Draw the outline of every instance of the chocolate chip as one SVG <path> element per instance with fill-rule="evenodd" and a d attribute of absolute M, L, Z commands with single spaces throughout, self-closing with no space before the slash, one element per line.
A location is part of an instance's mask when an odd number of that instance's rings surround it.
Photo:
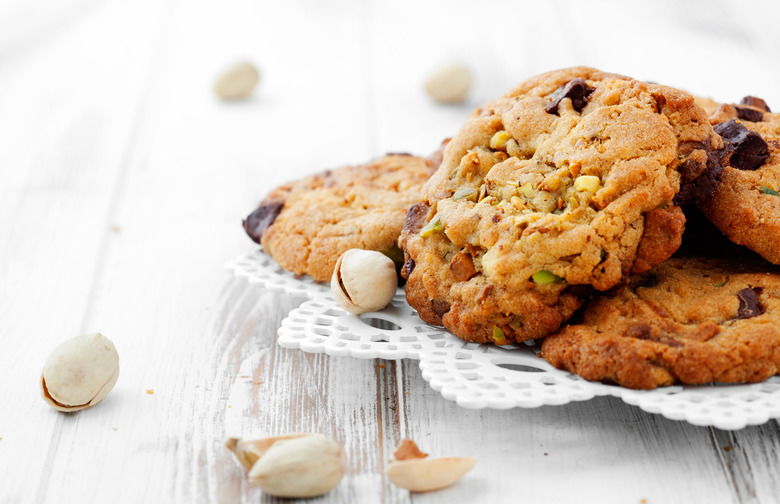
<path fill-rule="evenodd" d="M 447 313 L 450 309 L 450 304 L 443 301 L 431 300 L 431 308 L 434 313 L 439 317 L 441 317 Z"/>
<path fill-rule="evenodd" d="M 673 201 L 676 206 L 683 206 L 698 202 L 710 196 L 716 189 L 720 181 L 720 176 L 723 169 L 723 164 L 721 158 L 723 151 L 713 149 L 708 141 L 706 142 L 687 142 L 681 146 L 681 152 L 688 156 L 695 150 L 704 150 L 708 158 L 704 165 L 689 158 L 681 164 L 678 169 L 682 177 L 682 182 L 680 190 L 675 196 Z"/>
<path fill-rule="evenodd" d="M 746 96 L 741 100 L 740 104 L 758 108 L 771 113 L 771 111 L 769 107 L 763 99 L 756 97 L 750 96 Z"/>
<path fill-rule="evenodd" d="M 544 109 L 548 113 L 558 115 L 558 108 L 561 101 L 565 98 L 570 98 L 572 102 L 572 107 L 580 113 L 587 103 L 587 98 L 595 89 L 591 87 L 581 78 L 576 78 L 568 83 L 555 94 L 551 103 Z"/>
<path fill-rule="evenodd" d="M 261 243 L 261 239 L 264 231 L 275 221 L 284 206 L 284 202 L 276 200 L 263 203 L 244 220 L 242 222 L 244 228 L 249 237 L 257 243 Z"/>
<path fill-rule="evenodd" d="M 722 136 L 731 152 L 729 164 L 735 168 L 742 170 L 754 170 L 759 168 L 769 156 L 768 146 L 765 140 L 757 133 L 750 130 L 735 120 L 713 126 L 715 131 Z"/>
<path fill-rule="evenodd" d="M 760 305 L 756 289 L 745 288 L 737 294 L 739 300 L 738 319 L 747 319 L 761 315 L 764 311 Z"/>
<path fill-rule="evenodd" d="M 412 259 L 410 257 L 405 263 L 402 268 L 400 273 L 404 278 L 408 279 L 414 270 L 416 266 L 416 262 Z"/>
<path fill-rule="evenodd" d="M 749 107 L 745 106 L 734 106 L 737 113 L 738 118 L 744 120 L 752 122 L 759 122 L 763 120 L 763 112 L 754 108 Z"/>

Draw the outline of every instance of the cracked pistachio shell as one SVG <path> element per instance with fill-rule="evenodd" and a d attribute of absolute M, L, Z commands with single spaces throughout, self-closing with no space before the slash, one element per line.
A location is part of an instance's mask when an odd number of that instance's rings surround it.
<path fill-rule="evenodd" d="M 337 261 L 331 281 L 331 289 L 338 304 L 353 315 L 380 310 L 389 304 L 397 290 L 397 275 L 394 262 L 381 252 L 356 249 L 350 249 L 343 253 Z"/>
<path fill-rule="evenodd" d="M 415 458 L 392 462 L 387 466 L 385 473 L 396 486 L 415 492 L 425 492 L 438 490 L 451 485 L 472 469 L 476 462 L 476 457 L 445 457 L 443 458 Z"/>
<path fill-rule="evenodd" d="M 252 467 L 248 475 L 250 482 L 259 487 L 267 494 L 280 497 L 295 498 L 313 497 L 327 493 L 337 486 L 344 474 L 344 466 L 341 447 L 335 442 L 320 434 L 312 434 L 301 437 L 278 440 L 272 444 Z"/>
<path fill-rule="evenodd" d="M 54 349 L 45 362 L 41 377 L 41 392 L 44 399 L 51 407 L 59 411 L 72 412 L 88 408 L 100 402 L 114 386 L 118 378 L 119 370 L 119 356 L 113 343 L 99 332 L 77 336 L 66 341 Z"/>
<path fill-rule="evenodd" d="M 248 470 L 255 464 L 274 443 L 281 440 L 292 439 L 311 435 L 311 433 L 290 433 L 272 437 L 254 440 L 243 440 L 233 437 L 227 439 L 225 446 L 233 453 L 240 464 Z"/>

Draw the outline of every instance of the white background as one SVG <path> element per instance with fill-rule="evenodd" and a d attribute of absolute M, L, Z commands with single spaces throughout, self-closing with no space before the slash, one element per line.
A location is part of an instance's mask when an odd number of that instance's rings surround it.
<path fill-rule="evenodd" d="M 242 415 L 245 434 L 263 436 L 292 431 L 320 431 L 344 445 L 349 471 L 337 490 L 314 502 L 529 502 L 561 503 L 780 502 L 780 429 L 776 421 L 734 432 L 697 427 L 651 415 L 611 398 L 531 410 L 464 411 L 426 386 L 415 361 L 356 361 L 279 349 L 274 336 L 281 318 L 302 300 L 272 295 L 231 277 L 222 264 L 254 246 L 242 233 L 240 221 L 273 186 L 313 171 L 366 160 L 389 151 L 427 154 L 456 130 L 470 110 L 536 73 L 578 63 L 676 86 L 726 102 L 753 93 L 780 110 L 780 8 L 776 2 L 677 1 L 365 1 L 3 0 L 0 4 L 0 342 L 0 502 L 253 502 L 270 500 L 249 484 L 222 444 L 231 391 L 244 361 L 257 391 Z M 49 351 L 69 336 L 100 330 L 115 342 L 122 362 L 117 388 L 97 408 L 67 415 L 50 410 L 38 396 L 39 372 Z M 394 488 L 381 474 L 394 445 L 408 435 L 431 455 L 473 455 L 479 460 L 475 469 L 454 487 L 437 493 L 416 495 Z M 459 106 L 434 105 L 421 89 L 425 79 L 437 66 L 456 60 L 471 67 L 476 81 L 467 102 Z M 250 101 L 226 104 L 215 99 L 211 87 L 220 70 L 238 59 L 252 60 L 261 71 L 261 83 Z"/>

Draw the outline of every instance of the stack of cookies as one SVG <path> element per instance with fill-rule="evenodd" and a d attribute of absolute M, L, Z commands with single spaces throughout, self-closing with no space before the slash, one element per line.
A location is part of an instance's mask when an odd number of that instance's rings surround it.
<path fill-rule="evenodd" d="M 382 158 L 371 165 L 393 164 L 396 175 L 363 175 L 360 166 L 342 176 L 322 175 L 275 190 L 245 222 L 247 232 L 286 269 L 325 280 L 331 272 L 300 265 L 335 261 L 344 246 L 385 250 L 392 257 L 397 236 L 407 300 L 426 323 L 443 326 L 465 341 L 503 345 L 543 338 L 541 354 L 553 365 L 592 380 L 610 381 L 631 388 L 648 389 L 673 383 L 754 382 L 780 372 L 780 327 L 776 326 L 775 306 L 780 302 L 780 225 L 780 118 L 759 98 L 747 97 L 739 105 L 717 104 L 669 87 L 580 67 L 546 73 L 524 82 L 500 98 L 477 109 L 440 154 L 426 160 L 410 156 Z M 381 228 L 390 239 L 369 241 L 362 230 L 374 237 Z"/>

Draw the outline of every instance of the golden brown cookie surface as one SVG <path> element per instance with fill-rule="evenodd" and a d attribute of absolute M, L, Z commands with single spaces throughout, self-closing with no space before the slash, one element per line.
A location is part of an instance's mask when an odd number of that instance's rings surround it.
<path fill-rule="evenodd" d="M 581 303 L 582 294 L 590 288 L 606 290 L 622 281 L 632 270 L 641 272 L 670 256 L 679 245 L 685 221 L 678 207 L 712 191 L 719 166 L 717 152 L 723 145 L 692 96 L 677 90 L 581 67 L 547 73 L 523 83 L 501 98 L 478 109 L 446 148 L 442 165 L 423 189 L 423 203 L 410 211 L 400 243 L 406 253 L 407 299 L 426 322 L 444 326 L 461 338 L 478 342 L 512 342 L 541 337 L 557 329 Z"/>
<path fill-rule="evenodd" d="M 297 274 L 307 274 L 319 281 L 329 281 L 336 261 L 343 251 L 353 248 L 382 251 L 390 255 L 401 256 L 396 244 L 407 209 L 418 200 L 420 188 L 436 169 L 435 155 L 430 159 L 403 154 L 391 154 L 374 160 L 366 164 L 325 171 L 274 189 L 244 221 L 244 228 L 251 238 L 262 245 L 264 249 L 282 268 Z M 390 257 L 397 260 L 401 257 Z"/>
<path fill-rule="evenodd" d="M 719 259 L 673 258 L 656 267 L 650 272 L 632 279 L 630 284 L 591 301 L 583 307 L 581 320 L 546 338 L 542 345 L 543 357 L 554 366 L 578 374 L 588 380 L 608 380 L 629 388 L 650 389 L 675 383 L 698 384 L 713 382 L 756 382 L 777 374 L 780 368 L 780 270 L 758 258 L 750 264 Z"/>

